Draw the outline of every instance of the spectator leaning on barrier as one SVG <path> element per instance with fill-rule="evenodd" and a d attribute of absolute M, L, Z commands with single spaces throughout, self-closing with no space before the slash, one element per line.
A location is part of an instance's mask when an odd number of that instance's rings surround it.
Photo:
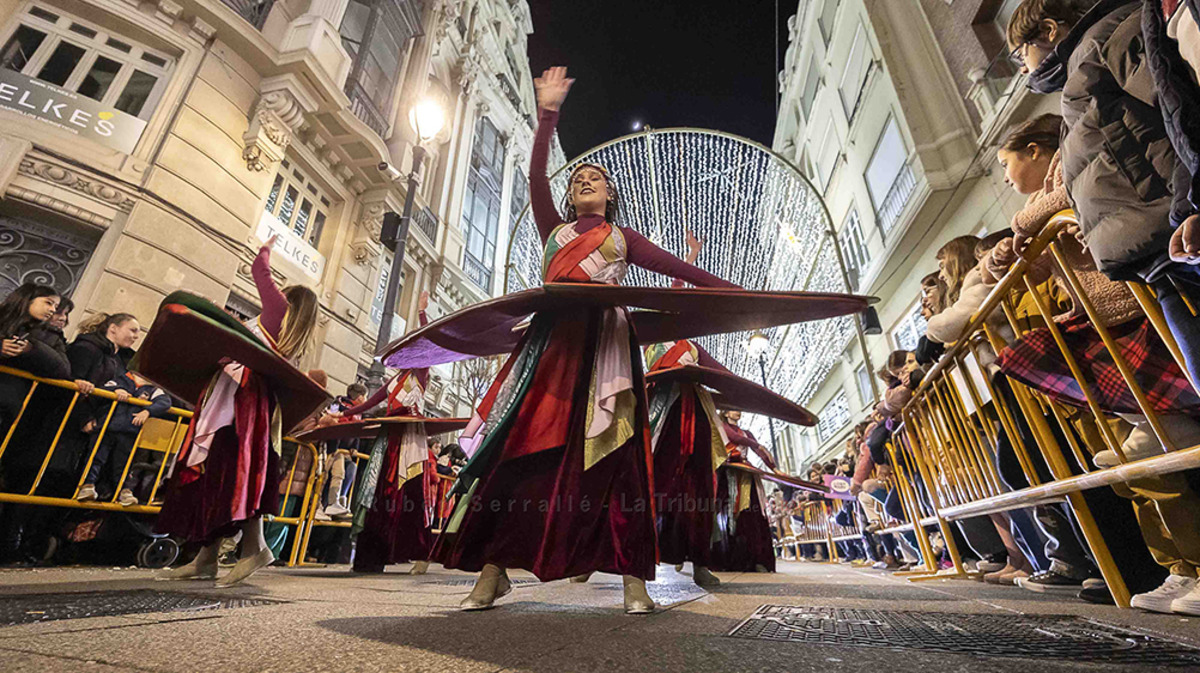
<path fill-rule="evenodd" d="M 114 489 L 120 484 L 117 502 L 124 506 L 138 505 L 138 499 L 131 488 L 138 479 L 135 469 L 124 474 L 141 429 L 149 418 L 162 416 L 171 406 L 171 398 L 166 392 L 135 372 L 128 372 L 123 376 L 106 382 L 102 388 L 115 394 L 119 402 L 113 410 L 84 482 L 77 497 L 78 501 L 93 501 L 101 497 L 96 488 L 103 474 L 107 489 Z M 85 431 L 103 425 L 108 414 L 107 405 L 102 405 L 90 423 L 85 427 Z M 150 402 L 149 406 L 132 405 L 127 402 L 130 398 Z"/>

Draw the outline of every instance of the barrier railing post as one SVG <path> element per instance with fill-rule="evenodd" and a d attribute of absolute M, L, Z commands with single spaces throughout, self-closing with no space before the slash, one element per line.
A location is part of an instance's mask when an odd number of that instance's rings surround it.
<path fill-rule="evenodd" d="M 15 416 L 6 432 L 3 440 L 0 444 L 0 458 L 2 458 L 9 444 L 17 426 L 22 418 L 29 402 L 37 388 L 39 382 L 33 381 L 30 386 L 30 388 L 25 397 L 16 416 Z"/>

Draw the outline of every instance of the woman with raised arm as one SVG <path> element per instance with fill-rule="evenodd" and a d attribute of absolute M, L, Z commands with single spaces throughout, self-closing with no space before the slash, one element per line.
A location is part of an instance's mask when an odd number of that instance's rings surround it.
<path fill-rule="evenodd" d="M 769 525 L 763 507 L 765 496 L 761 479 L 750 473 L 727 468 L 718 471 L 717 493 L 721 531 L 712 553 L 712 567 L 717 570 L 732 571 L 775 572 L 775 559 Z M 772 470 L 776 470 L 774 459 L 749 431 L 740 427 L 741 411 L 723 411 L 725 433 L 728 438 L 728 461 L 732 463 L 748 462 L 745 453 L 750 449 Z"/>
<path fill-rule="evenodd" d="M 655 607 L 645 590 L 645 580 L 652 579 L 657 562 L 647 407 L 636 338 L 626 309 L 581 304 L 577 307 L 537 313 L 492 385 L 462 439 L 473 459 L 460 473 L 456 490 L 463 495 L 433 554 L 445 567 L 482 572 L 472 592 L 462 603 L 463 610 L 484 610 L 512 589 L 505 568 L 524 568 L 545 581 L 600 571 L 624 576 L 626 613 L 648 613 Z M 562 68 L 552 68 L 535 80 L 540 117 L 530 165 L 532 210 L 545 249 L 543 272 L 545 282 L 619 284 L 632 264 L 704 287 L 737 287 L 674 257 L 628 227 L 618 225 L 618 192 L 606 169 L 583 163 L 570 172 L 565 220 L 556 209 L 546 174 L 548 150 L 560 108 L 573 82 Z"/>
<path fill-rule="evenodd" d="M 399 436 L 384 434 L 375 440 L 362 484 L 356 496 L 352 532 L 357 535 L 353 568 L 355 572 L 378 573 L 388 564 L 414 562 L 409 574 L 419 575 L 426 572 L 434 538 L 432 527 L 435 513 L 437 484 L 436 459 L 429 451 L 424 423 L 412 423 L 404 426 Z M 386 400 L 386 416 L 424 416 L 424 400 L 429 378 L 429 368 L 421 368 L 399 372 L 362 404 L 342 412 L 346 416 L 360 415 Z M 427 325 L 428 291 L 421 293 L 418 303 L 420 325 Z"/>
<path fill-rule="evenodd" d="M 155 530 L 204 545 L 191 563 L 159 574 L 158 579 L 215 579 L 217 574 L 220 540 L 242 531 L 240 558 L 232 570 L 217 582 L 218 587 L 233 586 L 275 560 L 263 536 L 262 515 L 279 513 L 279 460 L 282 432 L 279 404 L 266 379 L 237 362 L 230 362 L 219 371 L 201 397 L 175 465 Z M 295 367 L 311 344 L 319 308 L 317 296 L 310 287 L 295 285 L 279 289 L 270 272 L 270 252 L 275 240 L 274 235 L 262 246 L 250 267 L 263 310 L 258 317 L 247 322 L 251 331 Z"/>

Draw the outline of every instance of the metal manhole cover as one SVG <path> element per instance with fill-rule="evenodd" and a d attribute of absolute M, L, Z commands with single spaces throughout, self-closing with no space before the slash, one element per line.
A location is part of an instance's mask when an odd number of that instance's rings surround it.
<path fill-rule="evenodd" d="M 112 591 L 5 596 L 0 603 L 0 626 L 11 626 L 37 622 L 108 616 L 165 612 L 175 612 L 222 609 L 276 604 L 280 601 L 249 598 L 217 597 L 188 593 L 163 592 L 148 590 Z"/>
<path fill-rule="evenodd" d="M 989 657 L 1009 657 L 1117 664 L 1145 664 L 1159 666 L 1200 666 L 1200 650 L 1183 644 L 1074 616 L 1054 615 L 1010 615 L 896 611 L 865 609 L 764 605 L 727 635 L 732 637 L 816 644 L 929 650 Z"/>

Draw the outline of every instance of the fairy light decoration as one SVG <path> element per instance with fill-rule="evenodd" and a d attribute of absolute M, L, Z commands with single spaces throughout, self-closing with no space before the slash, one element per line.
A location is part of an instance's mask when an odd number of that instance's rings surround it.
<path fill-rule="evenodd" d="M 550 176 L 556 203 L 564 199 L 570 169 L 583 162 L 604 165 L 621 192 L 618 223 L 630 226 L 664 249 L 683 257 L 686 229 L 705 241 L 697 266 L 748 289 L 847 292 L 839 265 L 829 215 L 818 192 L 793 165 L 762 145 L 726 133 L 695 129 L 646 130 L 606 143 L 576 158 Z M 806 406 L 856 334 L 852 316 L 765 330 L 772 347 L 768 350 L 767 387 Z M 527 207 L 510 233 L 505 287 L 510 293 L 541 284 L 542 245 Z M 717 359 L 738 375 L 761 383 L 758 361 L 747 352 L 748 333 L 730 333 L 697 340 Z M 671 280 L 632 266 L 626 284 L 665 287 Z M 747 417 L 748 426 L 759 438 L 767 439 L 766 418 Z"/>

